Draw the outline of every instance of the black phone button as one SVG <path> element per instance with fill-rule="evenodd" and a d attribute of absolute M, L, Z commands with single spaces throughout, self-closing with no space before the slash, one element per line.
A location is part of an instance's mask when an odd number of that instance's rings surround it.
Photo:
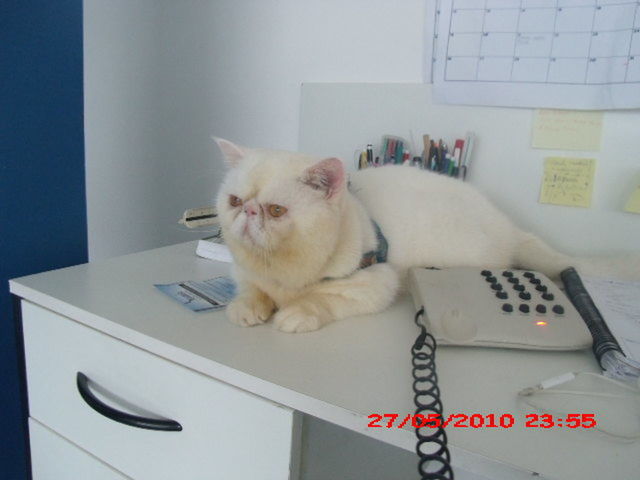
<path fill-rule="evenodd" d="M 560 305 L 554 305 L 552 309 L 553 312 L 559 315 L 565 314 L 564 313 L 564 308 Z"/>

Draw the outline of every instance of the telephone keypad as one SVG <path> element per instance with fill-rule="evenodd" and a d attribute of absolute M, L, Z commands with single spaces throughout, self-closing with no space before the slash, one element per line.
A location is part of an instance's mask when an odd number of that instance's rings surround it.
<path fill-rule="evenodd" d="M 555 298 L 553 294 L 548 292 L 549 288 L 532 272 L 528 271 L 521 273 L 522 277 L 518 277 L 517 273 L 509 270 L 505 270 L 500 273 L 512 285 L 514 290 L 518 292 L 519 299 L 528 302 L 536 302 L 536 295 L 548 302 L 552 302 Z M 495 291 L 496 298 L 503 300 L 509 299 L 508 294 L 504 289 L 503 285 L 499 283 L 493 272 L 489 270 L 483 270 L 481 273 L 489 285 L 491 289 Z M 541 315 L 546 315 L 549 311 L 546 305 L 539 303 L 532 304 L 526 303 L 522 303 L 517 306 L 518 311 L 523 314 L 528 314 L 532 312 Z M 558 303 L 550 307 L 550 311 L 559 316 L 564 314 L 564 307 Z M 507 303 L 503 303 L 501 307 L 502 313 L 512 313 L 514 310 L 514 305 Z M 519 283 L 526 278 L 531 285 L 535 285 L 535 291 L 533 295 L 526 288 L 524 284 Z"/>

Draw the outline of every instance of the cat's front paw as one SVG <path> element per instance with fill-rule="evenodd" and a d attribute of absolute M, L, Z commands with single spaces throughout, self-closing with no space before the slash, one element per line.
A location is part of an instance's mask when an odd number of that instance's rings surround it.
<path fill-rule="evenodd" d="M 281 331 L 289 333 L 302 333 L 317 330 L 325 323 L 317 314 L 314 314 L 297 305 L 291 305 L 277 312 L 274 317 L 274 325 Z"/>
<path fill-rule="evenodd" d="M 228 317 L 232 322 L 241 326 L 252 326 L 264 323 L 270 318 L 274 308 L 273 302 L 267 297 L 263 298 L 250 296 L 246 297 L 240 296 L 232 301 L 227 307 L 226 312 Z"/>

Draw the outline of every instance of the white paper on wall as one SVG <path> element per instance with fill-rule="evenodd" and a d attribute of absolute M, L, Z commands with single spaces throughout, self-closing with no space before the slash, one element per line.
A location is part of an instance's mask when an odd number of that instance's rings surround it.
<path fill-rule="evenodd" d="M 436 15 L 428 16 L 426 30 L 434 32 L 433 45 L 427 44 L 426 55 L 433 51 L 432 79 L 434 86 L 434 99 L 439 102 L 461 104 L 580 109 L 640 108 L 640 1 L 632 0 L 437 0 Z"/>

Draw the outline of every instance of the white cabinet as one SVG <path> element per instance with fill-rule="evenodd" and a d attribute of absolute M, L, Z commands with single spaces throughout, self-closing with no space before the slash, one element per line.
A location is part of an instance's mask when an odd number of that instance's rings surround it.
<path fill-rule="evenodd" d="M 298 422 L 294 411 L 201 374 L 128 344 L 29 302 L 22 301 L 22 311 L 30 418 L 45 426 L 63 442 L 71 442 L 114 469 L 134 479 L 281 479 L 296 478 L 290 467 Z M 80 393 L 77 381 L 79 371 L 88 378 L 88 401 L 97 401 L 126 414 L 158 420 L 171 420 L 180 424 L 180 431 L 165 431 L 140 428 L 115 421 L 92 408 Z M 38 434 L 32 441 L 35 480 L 57 477 L 48 474 L 63 467 L 49 464 L 57 458 L 45 454 Z M 120 478 L 116 472 L 111 476 L 76 475 L 70 471 L 64 478 Z"/>

